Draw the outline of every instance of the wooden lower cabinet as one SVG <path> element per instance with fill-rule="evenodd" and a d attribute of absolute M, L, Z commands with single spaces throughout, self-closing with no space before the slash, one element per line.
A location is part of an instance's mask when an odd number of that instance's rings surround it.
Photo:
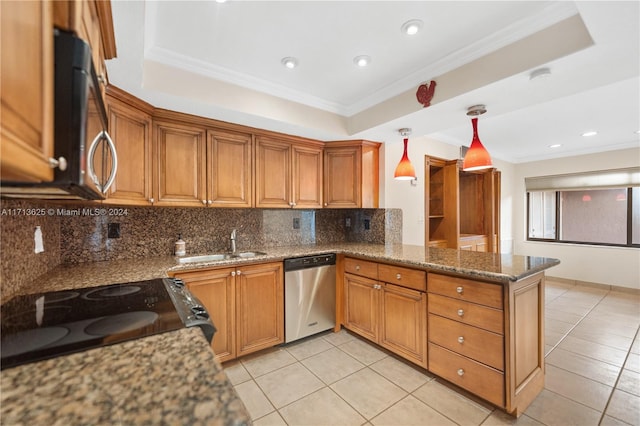
<path fill-rule="evenodd" d="M 381 321 L 379 337 L 380 345 L 423 367 L 427 366 L 426 312 L 427 298 L 425 293 L 386 283 L 382 286 L 381 309 Z"/>
<path fill-rule="evenodd" d="M 235 286 L 235 276 L 236 268 L 224 268 L 220 269 L 178 273 L 174 276 L 183 280 L 189 289 L 202 303 L 206 308 L 215 327 L 216 331 L 211 346 L 218 360 L 222 362 L 236 358 L 236 348 L 235 315 L 236 309 Z"/>
<path fill-rule="evenodd" d="M 282 263 L 270 263 L 237 268 L 236 278 L 237 336 L 237 357 L 282 343 L 284 339 L 284 291 Z"/>
<path fill-rule="evenodd" d="M 378 342 L 379 316 L 379 292 L 377 288 L 378 282 L 369 278 L 357 276 L 349 274 L 345 274 L 344 280 L 345 294 L 345 326 L 352 331 L 374 342 Z"/>
<path fill-rule="evenodd" d="M 282 262 L 273 262 L 262 264 L 191 271 L 178 272 L 173 275 L 183 280 L 191 291 L 206 307 L 217 330 L 211 345 L 218 360 L 222 362 L 282 343 L 284 339 L 284 295 Z"/>
<path fill-rule="evenodd" d="M 485 282 L 433 273 L 429 273 L 427 278 L 428 300 L 428 369 L 435 374 L 502 408 L 507 412 L 515 416 L 521 415 L 544 387 L 544 273 L 539 273 L 518 281 L 505 284 Z"/>
<path fill-rule="evenodd" d="M 346 257 L 341 262 L 342 301 L 338 301 L 338 306 L 344 305 L 341 322 L 344 327 L 383 347 L 516 416 L 520 416 L 544 388 L 544 272 L 538 273 L 515 282 L 491 282 L 403 267 L 350 257 Z"/>
<path fill-rule="evenodd" d="M 349 273 L 344 273 L 344 292 L 345 302 L 344 325 L 348 329 L 423 367 L 427 367 L 426 310 L 426 293 L 412 289 L 416 287 L 425 287 L 425 271 L 416 271 L 409 269 L 346 258 L 344 269 L 370 276 L 362 276 Z M 389 279 L 400 280 L 404 278 L 406 287 L 370 278 L 377 276 L 379 271 L 381 280 L 388 273 Z M 412 276 L 410 272 L 416 272 L 418 277 Z"/>

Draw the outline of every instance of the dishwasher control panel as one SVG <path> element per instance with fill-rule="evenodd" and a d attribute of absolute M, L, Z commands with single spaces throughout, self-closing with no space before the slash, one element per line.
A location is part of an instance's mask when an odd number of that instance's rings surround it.
<path fill-rule="evenodd" d="M 297 258 L 285 259 L 284 264 L 284 268 L 285 272 L 288 271 L 303 269 L 322 266 L 329 265 L 335 265 L 336 261 L 336 254 L 321 254 L 319 255 L 315 255 Z"/>

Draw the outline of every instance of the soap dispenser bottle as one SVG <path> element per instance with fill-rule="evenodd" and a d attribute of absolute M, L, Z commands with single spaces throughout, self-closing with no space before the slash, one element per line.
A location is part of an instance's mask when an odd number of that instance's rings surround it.
<path fill-rule="evenodd" d="M 186 253 L 186 245 L 185 241 L 181 238 L 181 234 L 178 234 L 178 239 L 175 243 L 174 252 L 175 256 L 184 256 Z"/>

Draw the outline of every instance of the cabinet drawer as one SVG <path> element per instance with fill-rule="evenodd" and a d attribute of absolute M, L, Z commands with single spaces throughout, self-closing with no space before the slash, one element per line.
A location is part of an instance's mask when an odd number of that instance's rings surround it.
<path fill-rule="evenodd" d="M 428 331 L 429 341 L 437 344 L 445 348 L 473 359 L 504 372 L 504 341 L 502 335 L 494 333 L 475 327 L 461 323 L 435 315 L 428 315 Z"/>
<path fill-rule="evenodd" d="M 428 309 L 429 313 L 439 315 L 457 321 L 485 329 L 502 335 L 504 328 L 503 323 L 503 311 L 464 301 L 429 293 L 428 296 Z"/>
<path fill-rule="evenodd" d="M 443 348 L 430 342 L 428 347 L 429 365 L 429 371 L 463 388 L 488 401 L 501 407 L 504 407 L 504 376 L 501 372 Z"/>
<path fill-rule="evenodd" d="M 352 258 L 345 258 L 345 272 L 357 275 L 364 276 L 378 281 L 378 263 Z"/>
<path fill-rule="evenodd" d="M 380 281 L 414 289 L 420 291 L 426 291 L 426 272 L 424 271 L 412 269 L 391 265 L 379 264 L 378 267 L 379 281 Z"/>
<path fill-rule="evenodd" d="M 503 309 L 503 303 L 502 296 L 503 290 L 502 285 L 475 281 L 462 278 L 429 273 L 428 276 L 428 291 L 450 297 L 488 306 L 499 309 Z"/>

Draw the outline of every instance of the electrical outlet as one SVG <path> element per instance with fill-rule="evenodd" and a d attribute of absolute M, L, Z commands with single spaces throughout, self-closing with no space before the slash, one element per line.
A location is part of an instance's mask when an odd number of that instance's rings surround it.
<path fill-rule="evenodd" d="M 366 230 L 370 230 L 370 219 L 364 219 L 364 229 Z"/>
<path fill-rule="evenodd" d="M 293 218 L 293 229 L 300 229 L 300 218 Z"/>
<path fill-rule="evenodd" d="M 120 238 L 121 236 L 120 224 L 118 223 L 108 223 L 108 233 L 107 237 L 110 239 L 116 238 Z"/>
<path fill-rule="evenodd" d="M 351 218 L 347 217 L 345 220 L 345 227 L 349 228 L 351 225 Z"/>

